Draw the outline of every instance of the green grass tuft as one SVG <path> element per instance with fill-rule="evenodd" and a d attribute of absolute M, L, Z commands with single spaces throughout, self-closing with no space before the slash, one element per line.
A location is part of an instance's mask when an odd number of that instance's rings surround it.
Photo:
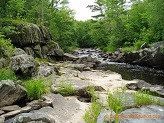
<path fill-rule="evenodd" d="M 58 87 L 56 91 L 56 93 L 60 93 L 61 95 L 66 96 L 74 95 L 75 94 L 75 90 L 71 83 L 67 83 L 61 82 L 56 86 Z"/>
<path fill-rule="evenodd" d="M 100 102 L 99 104 L 96 100 L 96 97 L 94 87 L 92 87 L 88 89 L 90 92 L 92 97 L 91 100 L 92 103 L 90 108 L 89 106 L 89 109 L 88 109 L 83 117 L 83 119 L 84 119 L 86 123 L 96 123 L 97 119 L 97 118 L 99 115 L 101 111 L 101 107 L 102 108 L 100 104 Z"/>
<path fill-rule="evenodd" d="M 163 103 L 158 100 L 156 100 L 150 95 L 148 94 L 151 92 L 147 91 L 145 91 L 139 90 L 141 91 L 137 91 L 137 92 L 133 94 L 134 98 L 134 101 L 137 105 L 138 106 L 140 107 L 144 105 L 155 104 L 160 105 L 164 105 Z"/>
<path fill-rule="evenodd" d="M 10 69 L 3 68 L 1 69 L 0 70 L 0 81 L 3 80 L 7 80 L 8 79 L 13 80 L 17 80 L 17 78 L 14 72 Z"/>
<path fill-rule="evenodd" d="M 44 79 L 40 78 L 42 79 L 32 80 L 30 80 L 26 82 L 25 83 L 25 87 L 27 90 L 27 96 L 29 100 L 38 99 L 40 99 L 42 97 L 40 96 L 48 92 L 48 88 L 46 84 Z"/>
<path fill-rule="evenodd" d="M 109 108 L 115 112 L 117 114 L 121 113 L 123 110 L 122 103 L 122 99 L 121 92 L 120 92 L 117 90 L 112 93 L 108 91 L 108 98 L 107 99 Z"/>

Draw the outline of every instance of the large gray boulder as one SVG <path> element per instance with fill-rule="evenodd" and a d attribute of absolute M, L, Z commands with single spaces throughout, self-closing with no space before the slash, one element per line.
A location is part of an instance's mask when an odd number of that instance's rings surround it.
<path fill-rule="evenodd" d="M 16 83 L 15 83 L 11 80 L 4 80 L 0 81 L 0 107 L 13 104 L 14 102 L 18 101 L 26 95 L 26 91 L 25 88 Z"/>
<path fill-rule="evenodd" d="M 21 54 L 23 55 L 19 55 L 12 57 L 11 56 L 11 60 L 9 66 L 17 75 L 19 75 L 27 77 L 29 76 L 30 78 L 33 74 L 34 75 L 36 68 L 36 63 L 33 57 L 29 55 L 25 54 Z"/>
<path fill-rule="evenodd" d="M 144 106 L 140 108 L 134 108 L 128 109 L 122 112 L 118 115 L 119 121 L 119 123 L 164 123 L 164 108 L 163 106 L 151 105 L 147 105 L 149 106 Z"/>

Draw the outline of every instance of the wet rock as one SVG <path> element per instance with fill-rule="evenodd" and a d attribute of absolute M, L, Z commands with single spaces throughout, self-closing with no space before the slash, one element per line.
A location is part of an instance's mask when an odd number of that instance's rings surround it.
<path fill-rule="evenodd" d="M 118 115 L 119 119 L 119 122 L 122 123 L 163 123 L 164 121 L 164 108 L 163 106 L 151 105 L 147 105 L 149 106 L 144 106 L 140 108 L 136 108 L 128 109 L 122 112 Z"/>
<path fill-rule="evenodd" d="M 26 91 L 25 88 L 16 83 L 15 83 L 11 80 L 2 80 L 0 83 L 0 107 L 13 104 L 14 102 L 18 101 L 26 95 Z"/>
<path fill-rule="evenodd" d="M 33 57 L 29 55 L 25 54 L 21 54 L 23 55 L 19 55 L 12 57 L 11 56 L 11 60 L 9 66 L 17 75 L 28 77 L 29 76 L 30 78 L 33 74 L 34 75 L 36 68 L 36 63 Z"/>
<path fill-rule="evenodd" d="M 6 112 L 17 110 L 21 108 L 22 107 L 20 107 L 17 105 L 11 105 L 13 106 L 9 106 L 1 107 L 0 110 L 2 110 Z"/>
<path fill-rule="evenodd" d="M 97 119 L 97 122 L 95 123 L 100 123 L 113 122 L 111 123 L 115 122 L 115 118 L 112 118 L 117 114 L 115 112 L 110 110 L 106 110 L 106 111 L 101 112 Z"/>

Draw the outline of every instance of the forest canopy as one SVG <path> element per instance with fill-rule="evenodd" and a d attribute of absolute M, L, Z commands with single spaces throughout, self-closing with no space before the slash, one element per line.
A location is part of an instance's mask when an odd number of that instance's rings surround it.
<path fill-rule="evenodd" d="M 68 52 L 72 50 L 77 47 L 83 47 L 81 48 L 90 47 L 98 47 L 106 51 L 113 51 L 120 47 L 125 49 L 127 51 L 138 50 L 143 43 L 151 44 L 155 42 L 162 41 L 164 40 L 164 4 L 163 0 L 131 0 L 130 7 L 125 6 L 127 5 L 126 0 L 95 0 L 95 5 L 88 5 L 92 12 L 99 12 L 99 14 L 92 17 L 94 18 L 89 20 L 83 21 L 79 21 L 74 19 L 74 11 L 69 8 L 68 4 L 70 0 L 1 0 L 0 9 L 0 35 L 7 35 L 11 33 L 16 33 L 14 29 L 10 23 L 20 23 L 27 22 L 34 23 L 38 25 L 43 25 L 49 28 L 54 41 L 58 42 L 64 51 Z"/>

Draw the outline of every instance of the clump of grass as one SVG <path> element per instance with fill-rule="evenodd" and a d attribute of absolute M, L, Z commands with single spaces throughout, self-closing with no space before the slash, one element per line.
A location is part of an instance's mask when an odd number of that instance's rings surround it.
<path fill-rule="evenodd" d="M 108 98 L 107 99 L 109 108 L 115 112 L 117 114 L 121 113 L 123 110 L 122 101 L 122 97 L 121 92 L 120 92 L 117 90 L 113 92 L 113 93 L 108 91 Z"/>
<path fill-rule="evenodd" d="M 33 80 L 29 80 L 26 82 L 25 83 L 25 87 L 27 91 L 27 96 L 29 100 L 38 99 L 40 99 L 42 97 L 40 96 L 48 92 L 48 88 L 46 84 L 44 79 L 40 78 L 41 79 Z"/>
<path fill-rule="evenodd" d="M 17 80 L 17 78 L 14 72 L 10 69 L 6 68 L 2 68 L 1 70 L 0 68 L 0 81 L 3 80 L 7 80 L 8 79 L 13 80 Z"/>
<path fill-rule="evenodd" d="M 136 105 L 140 107 L 140 106 L 152 104 L 164 105 L 164 104 L 159 101 L 161 100 L 156 100 L 150 95 L 148 94 L 151 92 L 144 90 L 145 91 L 141 90 L 139 91 L 138 91 L 132 95 L 134 96 L 134 101 Z"/>
<path fill-rule="evenodd" d="M 91 100 L 92 103 L 90 108 L 89 106 L 89 109 L 88 109 L 83 117 L 86 123 L 95 123 L 97 119 L 97 118 L 99 115 L 101 111 L 101 105 L 96 101 L 96 97 L 94 87 L 92 87 L 88 89 L 91 94 L 92 97 Z"/>
<path fill-rule="evenodd" d="M 75 90 L 72 84 L 71 83 L 67 83 L 61 82 L 57 85 L 58 87 L 56 91 L 56 93 L 59 93 L 64 96 L 74 95 L 75 94 Z"/>

